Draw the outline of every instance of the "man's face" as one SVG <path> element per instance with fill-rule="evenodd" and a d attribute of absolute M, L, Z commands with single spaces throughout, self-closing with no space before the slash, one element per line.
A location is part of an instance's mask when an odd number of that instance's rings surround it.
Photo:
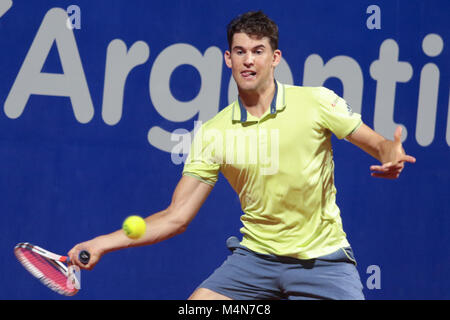
<path fill-rule="evenodd" d="M 225 61 L 228 67 L 232 69 L 233 76 L 240 90 L 253 91 L 265 90 L 274 80 L 273 75 L 274 69 L 280 61 L 281 57 L 281 51 L 277 50 L 273 51 L 270 45 L 269 38 L 265 37 L 260 38 L 242 33 L 235 33 L 232 42 L 231 52 L 227 50 L 225 53 Z"/>

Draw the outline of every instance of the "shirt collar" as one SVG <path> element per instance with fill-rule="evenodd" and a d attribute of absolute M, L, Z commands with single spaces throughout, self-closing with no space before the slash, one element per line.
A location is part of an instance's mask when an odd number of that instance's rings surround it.
<path fill-rule="evenodd" d="M 279 111 L 283 110 L 286 106 L 285 99 L 285 89 L 284 85 L 275 80 L 275 93 L 269 108 L 270 114 L 275 114 Z M 247 112 L 242 103 L 239 97 L 233 104 L 232 109 L 232 120 L 233 122 L 237 121 L 242 123 L 260 120 Z"/>

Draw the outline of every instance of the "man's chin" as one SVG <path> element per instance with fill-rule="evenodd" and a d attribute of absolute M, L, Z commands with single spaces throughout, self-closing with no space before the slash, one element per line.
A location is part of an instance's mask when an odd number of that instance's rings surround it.
<path fill-rule="evenodd" d="M 240 81 L 237 85 L 240 90 L 249 91 L 255 91 L 257 88 L 257 83 L 254 81 Z"/>

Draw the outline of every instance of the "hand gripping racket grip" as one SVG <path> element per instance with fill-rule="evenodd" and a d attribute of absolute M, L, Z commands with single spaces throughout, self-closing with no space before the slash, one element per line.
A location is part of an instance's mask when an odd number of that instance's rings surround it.
<path fill-rule="evenodd" d="M 90 259 L 90 255 L 88 251 L 84 250 L 82 250 L 79 254 L 79 258 L 80 262 L 84 264 L 84 265 L 88 264 Z"/>

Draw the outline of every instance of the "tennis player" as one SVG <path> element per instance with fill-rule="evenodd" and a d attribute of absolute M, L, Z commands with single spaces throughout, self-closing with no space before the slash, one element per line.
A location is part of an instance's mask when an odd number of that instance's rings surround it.
<path fill-rule="evenodd" d="M 396 180 L 404 168 L 404 162 L 414 163 L 417 159 L 405 154 L 401 141 L 401 127 L 397 128 L 391 142 L 362 123 L 360 115 L 353 112 L 344 100 L 332 91 L 323 87 L 286 86 L 274 79 L 274 71 L 281 58 L 281 52 L 278 48 L 278 26 L 262 12 L 258 11 L 242 14 L 229 23 L 227 31 L 229 47 L 224 56 L 226 65 L 231 69 L 239 91 L 238 99 L 202 125 L 195 137 L 180 180 L 174 191 L 171 203 L 166 209 L 146 217 L 147 231 L 139 240 L 131 240 L 120 230 L 77 245 L 69 251 L 70 258 L 81 268 L 92 269 L 103 255 L 114 250 L 157 243 L 184 232 L 212 190 L 221 171 L 239 196 L 243 212 L 241 233 L 242 241 L 233 236 L 226 241 L 231 254 L 192 294 L 191 299 L 364 299 L 355 259 L 350 245 L 343 230 L 340 212 L 335 200 L 334 169 L 331 141 L 332 134 L 349 141 L 380 161 L 380 165 L 370 166 L 371 176 Z M 90 263 L 85 266 L 78 261 L 79 250 L 88 250 L 91 254 Z"/>

